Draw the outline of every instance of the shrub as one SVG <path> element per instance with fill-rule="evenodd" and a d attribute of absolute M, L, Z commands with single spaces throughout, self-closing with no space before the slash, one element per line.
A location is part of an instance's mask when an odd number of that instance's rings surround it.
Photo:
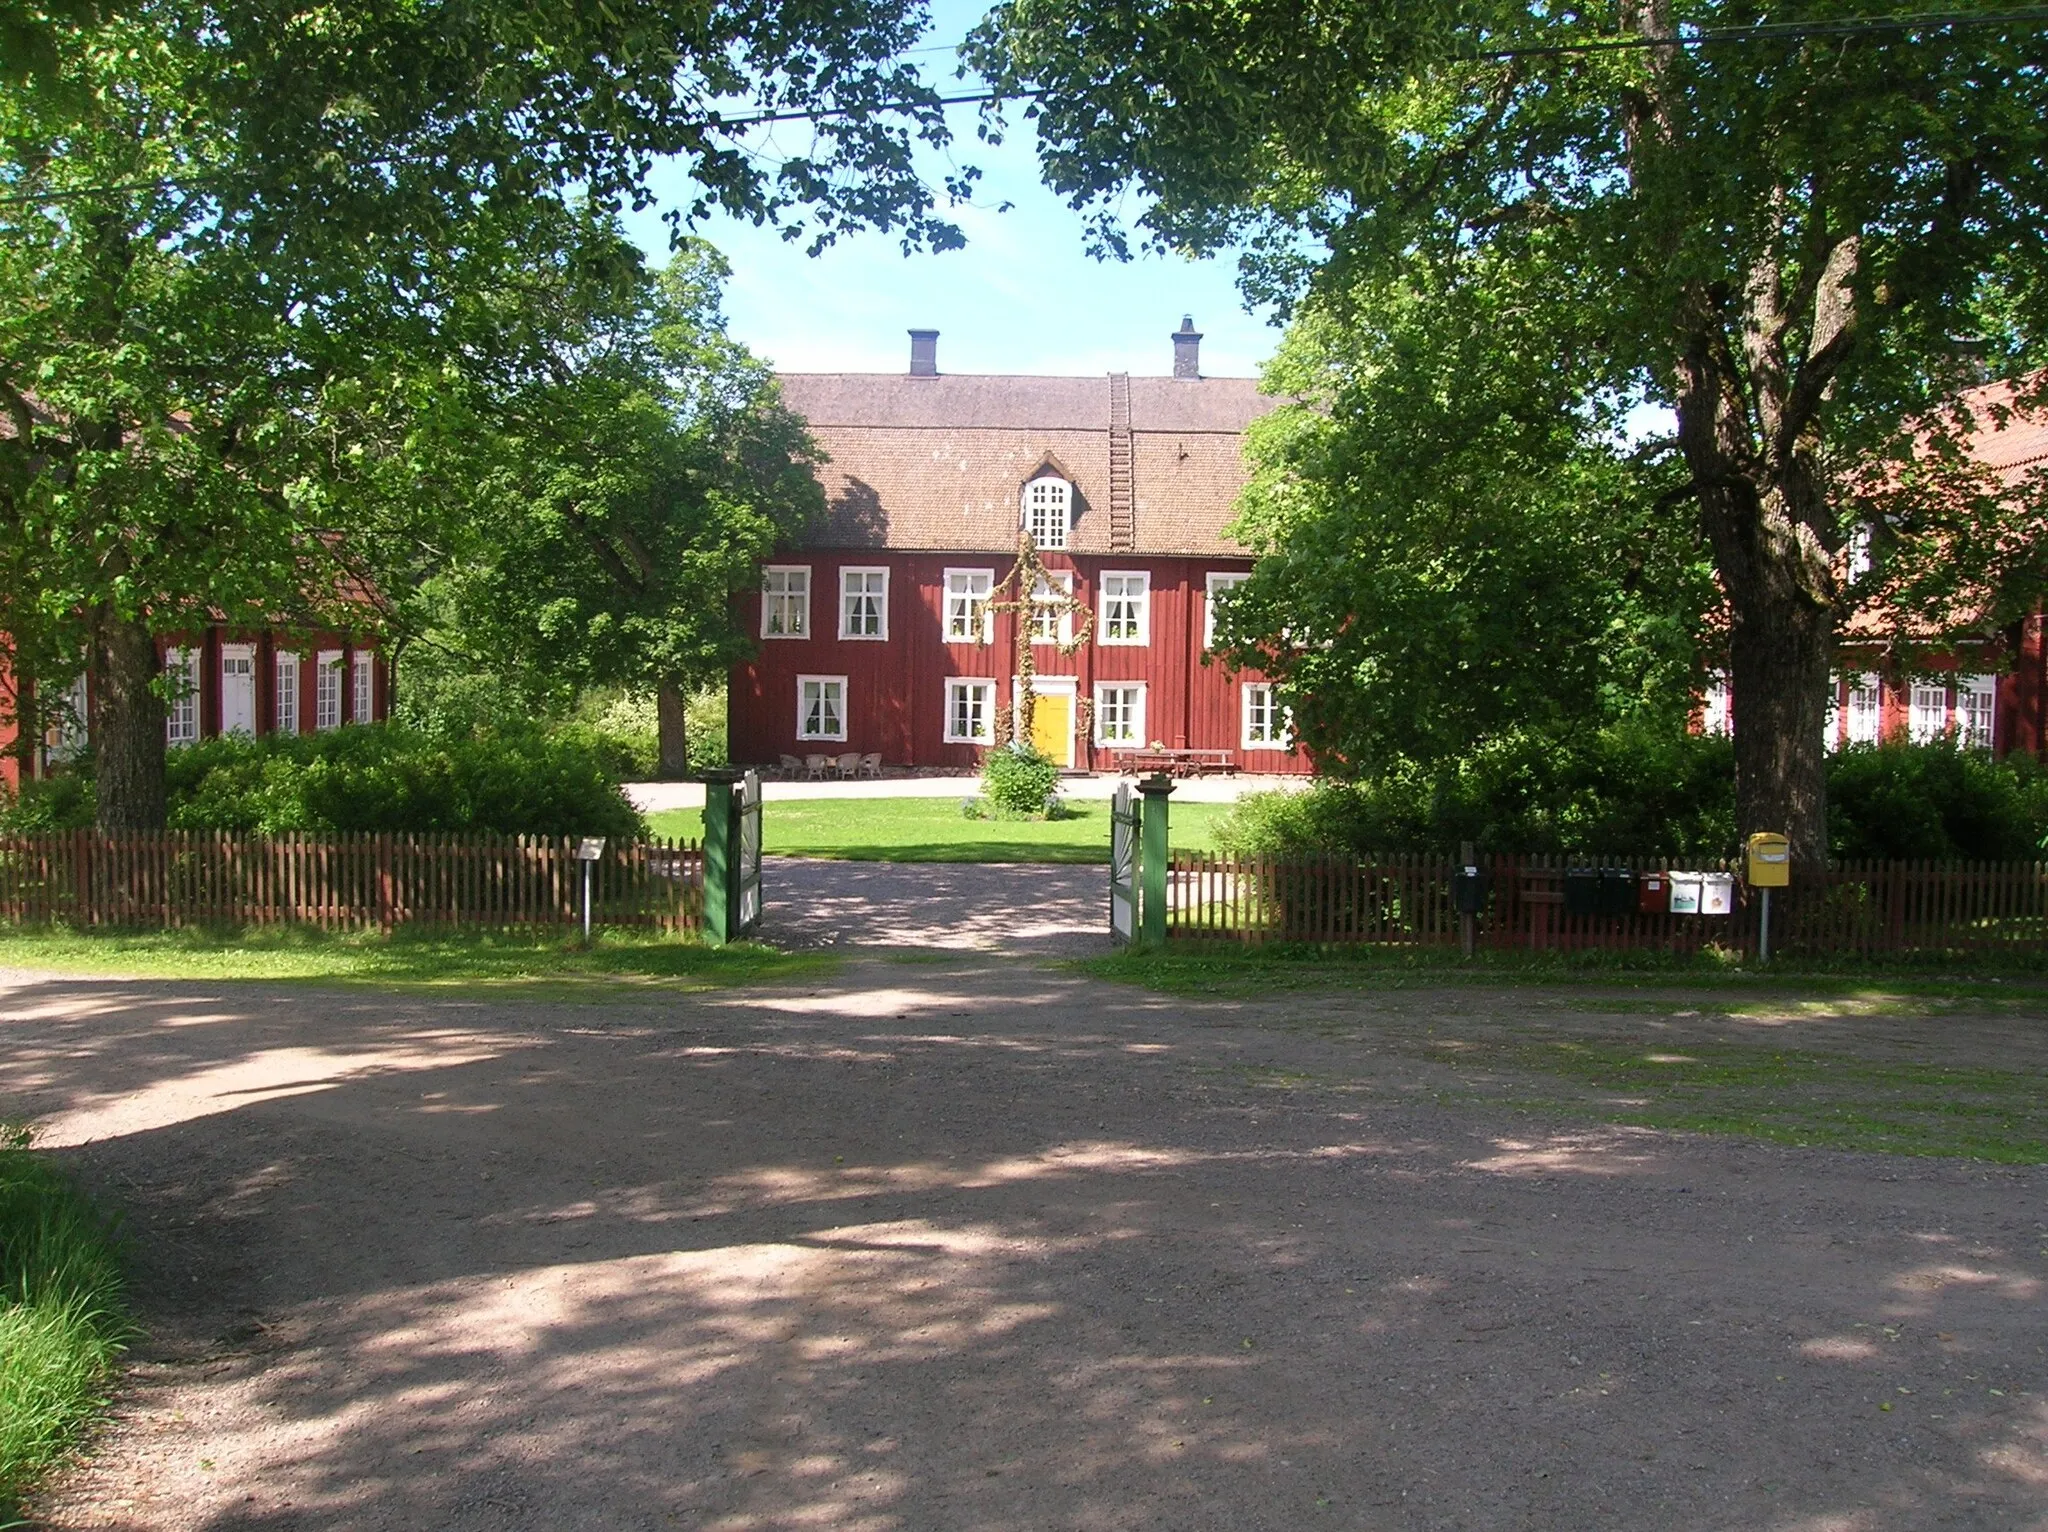
<path fill-rule="evenodd" d="M 630 752 L 588 728 L 504 728 L 467 737 L 436 738 L 400 725 L 354 727 L 308 736 L 222 737 L 175 750 L 169 758 L 170 824 L 179 829 L 280 833 L 293 831 L 425 833 L 451 831 L 633 837 L 645 828 L 618 785 L 632 766 Z"/>
<path fill-rule="evenodd" d="M 0 833 L 35 834 L 86 828 L 93 823 L 96 807 L 95 783 L 89 771 L 69 766 L 51 778 L 24 782 L 17 793 L 0 792 Z"/>
<path fill-rule="evenodd" d="M 600 688 L 585 694 L 578 702 L 576 716 L 629 753 L 633 780 L 648 780 L 657 774 L 659 755 L 656 701 L 652 695 Z M 727 704 L 726 689 L 721 683 L 690 694 L 686 703 L 689 766 L 693 772 L 728 765 Z"/>
<path fill-rule="evenodd" d="M 1021 741 L 989 752 L 984 761 L 981 776 L 983 792 L 994 811 L 1016 815 L 1044 814 L 1058 784 L 1059 769 L 1056 763 L 1028 743 Z"/>
<path fill-rule="evenodd" d="M 1248 795 L 1217 828 L 1218 845 L 1234 854 L 1275 855 L 1324 851 L 1449 851 L 1465 840 L 1494 851 L 1711 857 L 1736 852 L 1732 745 L 1727 739 L 1617 729 L 1563 745 L 1527 738 L 1499 741 L 1458 761 L 1431 768 L 1406 765 L 1362 782 L 1320 782 L 1303 793 Z M 1830 854 L 1840 858 L 2034 860 L 2048 849 L 2048 771 L 2028 756 L 2000 761 L 1946 743 L 1849 748 L 1829 759 L 1828 781 Z"/>

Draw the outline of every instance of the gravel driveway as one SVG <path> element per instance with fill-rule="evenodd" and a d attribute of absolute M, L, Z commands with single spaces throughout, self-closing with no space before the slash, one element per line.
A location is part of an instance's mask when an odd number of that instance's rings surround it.
<path fill-rule="evenodd" d="M 572 1002 L 285 987 L 16 979 L 0 987 L 0 1088 L 132 1222 L 148 1338 L 100 1455 L 43 1508 L 55 1528 L 284 1529 L 882 1529 L 1716 1528 L 1803 1532 L 2048 1527 L 2047 1173 L 1582 1127 L 1439 1097 L 1454 1079 L 1426 1046 L 1475 1022 L 1511 1026 L 1571 1003 L 1474 989 L 1262 1003 L 1168 1001 L 1013 957 L 906 962 L 864 959 L 806 988 Z M 1605 990 L 1579 1020 L 1624 1035 L 1653 1025 Z"/>
<path fill-rule="evenodd" d="M 1099 865 L 887 863 L 768 856 L 763 858 L 764 939 L 787 948 L 926 948 L 1077 957 L 1110 950 L 1108 867 Z"/>

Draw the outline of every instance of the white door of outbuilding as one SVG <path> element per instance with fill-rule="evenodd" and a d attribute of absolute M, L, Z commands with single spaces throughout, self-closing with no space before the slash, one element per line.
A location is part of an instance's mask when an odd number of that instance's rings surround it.
<path fill-rule="evenodd" d="M 221 667 L 221 732 L 253 735 L 255 731 L 254 645 L 223 645 Z"/>

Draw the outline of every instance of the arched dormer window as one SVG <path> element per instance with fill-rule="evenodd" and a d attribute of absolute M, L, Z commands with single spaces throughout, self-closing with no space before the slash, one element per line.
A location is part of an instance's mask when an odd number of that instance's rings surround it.
<path fill-rule="evenodd" d="M 1066 479 L 1043 473 L 1025 484 L 1022 496 L 1022 524 L 1039 549 L 1065 549 L 1071 521 L 1072 486 Z"/>

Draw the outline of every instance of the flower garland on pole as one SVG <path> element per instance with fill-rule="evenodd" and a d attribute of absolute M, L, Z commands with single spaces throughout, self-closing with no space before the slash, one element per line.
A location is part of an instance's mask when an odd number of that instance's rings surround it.
<path fill-rule="evenodd" d="M 1094 615 L 1091 609 L 1074 595 L 1071 586 L 1063 589 L 1049 578 L 1029 529 L 1020 530 L 1017 558 L 1009 572 L 992 588 L 987 606 L 990 611 L 1016 613 L 1013 662 L 1017 688 L 1014 706 L 998 702 L 992 722 L 992 740 L 996 748 L 1031 739 L 1037 695 L 1035 685 L 1034 631 L 1041 619 L 1051 628 L 1049 634 L 1035 641 L 1052 644 L 1063 656 L 1073 656 L 1085 645 L 1092 631 Z M 1092 699 L 1076 697 L 1076 725 L 1085 737 L 1092 724 Z M 1074 618 L 1070 636 L 1059 637 L 1062 618 Z"/>

